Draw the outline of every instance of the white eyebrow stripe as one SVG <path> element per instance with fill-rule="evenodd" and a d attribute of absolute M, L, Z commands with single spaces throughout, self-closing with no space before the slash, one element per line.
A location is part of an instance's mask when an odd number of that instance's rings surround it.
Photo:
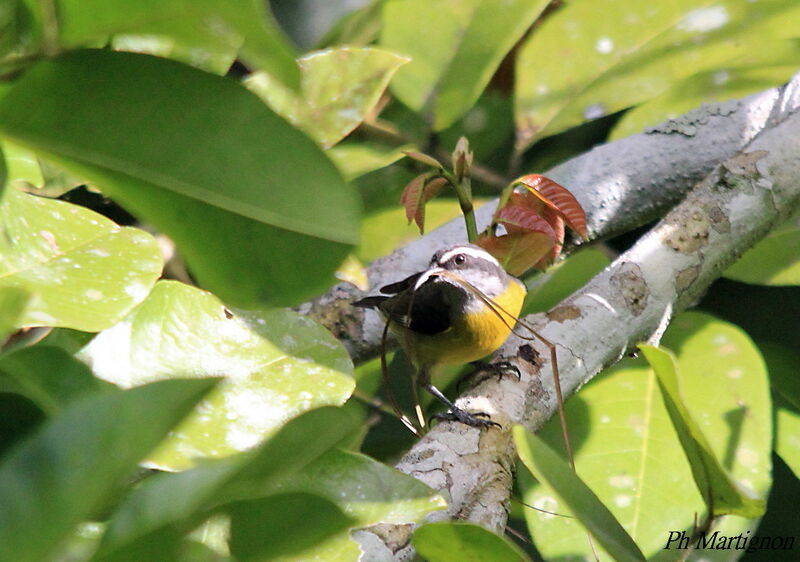
<path fill-rule="evenodd" d="M 490 254 L 484 250 L 478 248 L 464 247 L 456 247 L 443 254 L 439 259 L 439 263 L 445 263 L 454 256 L 458 254 L 464 254 L 469 255 L 475 258 L 486 260 L 500 268 L 499 262 Z"/>

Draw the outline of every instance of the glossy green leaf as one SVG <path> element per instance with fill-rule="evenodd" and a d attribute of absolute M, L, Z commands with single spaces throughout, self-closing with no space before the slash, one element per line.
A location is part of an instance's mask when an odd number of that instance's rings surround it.
<path fill-rule="evenodd" d="M 16 287 L 4 287 L 0 289 L 0 342 L 2 342 L 21 325 L 21 320 L 30 299 L 30 295 L 26 290 Z"/>
<path fill-rule="evenodd" d="M 285 309 L 229 312 L 216 297 L 201 290 L 172 281 L 160 281 L 147 299 L 120 323 L 98 334 L 79 355 L 100 378 L 124 387 L 135 386 L 155 380 L 182 377 L 225 376 L 216 390 L 182 423 L 150 458 L 151 465 L 169 469 L 187 468 L 199 457 L 221 457 L 252 448 L 279 429 L 285 422 L 305 411 L 325 405 L 339 405 L 348 398 L 354 387 L 351 361 L 341 344 L 323 328 L 306 317 Z"/>
<path fill-rule="evenodd" d="M 25 396 L 37 405 L 46 415 L 55 415 L 72 401 L 85 395 L 103 391 L 115 390 L 115 387 L 95 378 L 88 367 L 61 349 L 44 345 L 37 345 L 16 350 L 0 357 L 0 392 L 11 392 Z"/>
<path fill-rule="evenodd" d="M 0 102 L 0 131 L 94 183 L 142 219 L 152 223 L 174 240 L 197 280 L 231 303 L 251 306 L 259 302 L 294 304 L 333 283 L 332 273 L 357 239 L 358 205 L 354 191 L 344 183 L 337 170 L 314 143 L 269 110 L 258 98 L 236 83 L 169 60 L 131 53 L 99 51 L 81 51 L 35 65 Z"/>
<path fill-rule="evenodd" d="M 221 504 L 263 496 L 263 491 L 287 475 L 295 473 L 327 451 L 338 445 L 355 431 L 357 420 L 343 410 L 328 407 L 310 411 L 290 421 L 271 438 L 251 452 L 215 461 L 175 474 L 163 474 L 152 477 L 142 484 L 127 497 L 110 522 L 101 547 L 101 555 L 112 559 L 128 555 L 159 536 L 164 543 L 176 545 L 179 538 Z"/>
<path fill-rule="evenodd" d="M 422 0 L 391 0 L 384 5 L 381 45 L 411 57 L 413 62 L 399 71 L 390 88 L 400 100 L 414 110 L 431 112 L 434 130 L 444 130 L 466 113 L 479 97 L 502 60 L 549 3 L 545 0 L 475 0 L 463 1 L 447 0 L 433 3 Z"/>
<path fill-rule="evenodd" d="M 416 529 L 412 538 L 412 544 L 418 553 L 430 562 L 448 562 L 456 558 L 461 562 L 521 562 L 531 559 L 511 542 L 493 533 L 478 525 L 460 522 L 438 522 L 426 524 Z"/>
<path fill-rule="evenodd" d="M 419 523 L 426 514 L 447 507 L 443 498 L 414 478 L 363 455 L 334 449 L 283 482 L 278 489 L 288 492 L 294 491 L 312 493 L 328 499 L 340 507 L 344 513 L 356 520 L 352 528 L 364 527 L 380 523 Z M 352 552 L 359 553 L 358 546 L 349 538 L 349 532 L 343 532 L 287 560 L 310 560 L 322 555 L 326 560 L 352 560 Z"/>
<path fill-rule="evenodd" d="M 33 296 L 18 326 L 62 326 L 88 331 L 98 331 L 112 325 L 145 298 L 161 272 L 162 262 L 156 242 L 152 236 L 140 229 L 119 226 L 96 212 L 68 203 L 34 196 L 9 187 L 4 193 L 0 205 L 0 223 L 6 235 L 0 238 L 0 287 L 16 287 L 27 291 Z"/>
<path fill-rule="evenodd" d="M 173 59 L 215 74 L 224 75 L 229 71 L 237 56 L 237 49 L 232 48 L 227 51 L 223 49 L 211 51 L 196 47 L 191 47 L 173 38 L 163 35 L 136 35 L 124 34 L 113 36 L 111 44 L 114 50 L 148 54 Z"/>
<path fill-rule="evenodd" d="M 528 39 L 517 55 L 515 96 L 518 148 L 525 148 L 538 138 L 554 134 L 587 120 L 603 116 L 643 102 L 664 92 L 678 81 L 698 73 L 729 67 L 735 61 L 756 51 L 767 53 L 775 40 L 794 37 L 800 21 L 800 6 L 792 0 L 776 0 L 772 2 L 743 2 L 739 0 L 677 0 L 672 2 L 642 3 L 600 0 L 572 3 L 553 13 Z"/>
<path fill-rule="evenodd" d="M 344 532 L 354 521 L 347 516 L 332 502 L 315 495 L 299 492 L 285 494 L 281 494 L 261 499 L 240 501 L 225 507 L 225 511 L 231 515 L 231 530 L 230 543 L 231 553 L 242 562 L 268 560 L 301 552 L 310 548 L 338 533 Z"/>
<path fill-rule="evenodd" d="M 737 59 L 733 65 L 716 68 L 696 74 L 678 82 L 663 93 L 626 112 L 614 127 L 609 138 L 613 140 L 642 132 L 645 128 L 682 115 L 704 103 L 719 102 L 731 99 L 738 99 L 785 82 L 795 73 L 800 62 L 800 42 L 793 40 L 781 41 L 763 41 L 753 53 L 748 53 Z"/>
<path fill-rule="evenodd" d="M 5 158 L 7 169 L 7 178 L 9 183 L 20 181 L 25 182 L 36 187 L 42 187 L 44 184 L 44 180 L 38 160 L 33 153 L 7 140 L 3 140 L 1 144 Z"/>
<path fill-rule="evenodd" d="M 800 356 L 797 351 L 773 344 L 761 344 L 760 347 L 768 366 L 775 411 L 775 451 L 796 475 L 800 479 L 800 376 Z"/>
<path fill-rule="evenodd" d="M 691 534 L 696 512 L 701 523 L 707 511 L 693 479 L 691 469 L 661 398 L 656 378 L 643 359 L 625 359 L 617 366 L 596 377 L 565 403 L 578 473 L 619 520 L 648 558 L 660 554 L 671 560 L 680 554 L 675 549 L 663 554 L 669 530 L 684 530 Z M 703 314 L 685 313 L 674 320 L 661 342 L 677 353 L 681 389 L 688 409 L 709 440 L 714 454 L 733 478 L 765 499 L 770 485 L 771 416 L 767 382 L 762 361 L 751 341 L 736 327 Z M 546 559 L 565 557 L 592 557 L 583 529 L 576 521 L 525 509 L 525 515 L 538 549 Z M 559 497 L 540 485 L 523 486 L 525 503 L 557 513 L 569 513 Z M 754 529 L 757 520 L 728 516 L 719 518 L 712 529 L 732 536 Z M 557 420 L 551 420 L 539 434 L 557 451 L 563 447 Z M 607 554 L 601 553 L 601 560 L 610 560 Z"/>
<path fill-rule="evenodd" d="M 552 267 L 542 274 L 534 278 L 528 287 L 528 293 L 520 316 L 531 313 L 547 311 L 581 287 L 610 263 L 608 256 L 602 252 L 593 248 L 585 248 Z"/>
<path fill-rule="evenodd" d="M 299 74 L 290 45 L 267 14 L 263 4 L 254 0 L 227 0 L 223 2 L 211 0 L 141 0 L 134 3 L 123 0 L 57 0 L 54 7 L 58 14 L 59 40 L 64 47 L 74 48 L 94 44 L 116 34 L 145 34 L 170 37 L 185 45 L 186 49 L 196 49 L 214 55 L 229 56 L 230 52 L 240 51 L 242 58 L 250 64 L 269 73 L 289 87 L 296 88 L 299 84 Z"/>
<path fill-rule="evenodd" d="M 787 222 L 776 228 L 754 246 L 743 254 L 740 259 L 727 269 L 723 275 L 728 278 L 747 283 L 776 286 L 793 285 L 800 285 L 800 216 L 795 216 Z"/>
<path fill-rule="evenodd" d="M 387 147 L 382 145 L 366 143 L 355 143 L 345 142 L 331 148 L 326 152 L 339 169 L 345 179 L 349 181 L 373 171 L 388 166 L 404 157 L 404 151 L 412 149 L 413 145 L 405 145 L 398 147 Z"/>
<path fill-rule="evenodd" d="M 61 414 L 50 421 L 36 434 L 19 445 L 3 459 L 0 471 L 0 559 L 22 562 L 42 560 L 65 538 L 76 524 L 88 517 L 109 497 L 122 477 L 135 468 L 136 464 L 215 384 L 215 380 L 175 381 L 161 382 L 128 391 L 92 395 L 71 405 Z"/>
<path fill-rule="evenodd" d="M 644 556 L 636 544 L 614 516 L 595 494 L 571 469 L 565 460 L 560 457 L 546 442 L 537 436 L 528 432 L 521 426 L 514 426 L 514 438 L 521 460 L 537 478 L 555 491 L 570 511 L 592 534 L 606 551 L 617 561 L 630 560 L 645 560 Z"/>
<path fill-rule="evenodd" d="M 338 47 L 308 54 L 297 60 L 301 70 L 301 91 L 296 94 L 276 83 L 269 75 L 262 73 L 253 74 L 244 83 L 268 104 L 272 109 L 313 138 L 323 147 L 328 148 L 334 145 L 357 127 L 376 104 L 397 69 L 408 62 L 407 58 L 385 50 L 372 47 L 355 48 L 349 47 Z"/>
<path fill-rule="evenodd" d="M 754 518 L 764 514 L 765 502 L 753 493 L 732 480 L 714 454 L 706 436 L 695 421 L 684 403 L 678 380 L 676 361 L 673 355 L 667 351 L 650 345 L 641 344 L 639 348 L 656 374 L 661 395 L 691 467 L 695 483 L 715 516 L 732 514 L 750 518 Z"/>

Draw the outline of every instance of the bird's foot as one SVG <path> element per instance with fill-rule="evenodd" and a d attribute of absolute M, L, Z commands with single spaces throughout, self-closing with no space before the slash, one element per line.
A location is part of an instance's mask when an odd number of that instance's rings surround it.
<path fill-rule="evenodd" d="M 500 424 L 489 419 L 489 414 L 482 412 L 469 413 L 459 408 L 453 408 L 444 413 L 433 414 L 432 418 L 441 421 L 457 421 L 466 425 L 479 428 L 495 426 L 499 428 Z"/>
<path fill-rule="evenodd" d="M 508 374 L 513 374 L 519 381 L 521 378 L 521 373 L 518 367 L 509 361 L 501 361 L 494 363 L 490 363 L 479 361 L 474 361 L 469 364 L 475 369 L 463 375 L 457 379 L 456 388 L 460 393 L 460 388 L 464 381 L 469 378 L 475 378 L 476 385 L 490 377 L 502 377 Z"/>

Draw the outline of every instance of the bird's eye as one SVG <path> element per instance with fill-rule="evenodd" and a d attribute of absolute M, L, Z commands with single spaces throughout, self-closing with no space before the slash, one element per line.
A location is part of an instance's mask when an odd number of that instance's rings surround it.
<path fill-rule="evenodd" d="M 458 265 L 463 265 L 466 261 L 466 256 L 463 254 L 457 254 L 454 258 L 455 263 Z"/>

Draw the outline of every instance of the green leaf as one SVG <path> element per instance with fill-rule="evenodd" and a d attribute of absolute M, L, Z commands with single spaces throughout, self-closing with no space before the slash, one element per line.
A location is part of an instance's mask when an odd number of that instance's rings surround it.
<path fill-rule="evenodd" d="M 128 496 L 110 521 L 100 552 L 102 557 L 111 559 L 133 552 L 143 544 L 152 543 L 154 537 L 162 537 L 165 542 L 175 544 L 181 535 L 194 527 L 213 510 L 222 504 L 234 501 L 259 497 L 276 482 L 288 475 L 296 472 L 350 436 L 356 429 L 357 420 L 342 409 L 326 407 L 310 411 L 290 421 L 257 449 L 245 454 L 211 462 L 176 474 L 163 474 L 152 477 L 142 484 Z"/>
<path fill-rule="evenodd" d="M 39 163 L 34 154 L 7 140 L 2 140 L 2 149 L 4 153 L 7 167 L 7 178 L 9 183 L 22 181 L 36 187 L 42 187 L 45 183 Z"/>
<path fill-rule="evenodd" d="M 731 478 L 716 458 L 706 438 L 684 403 L 678 380 L 676 361 L 673 355 L 668 351 L 640 343 L 639 348 L 656 373 L 663 400 L 690 464 L 695 483 L 714 516 L 734 514 L 750 518 L 758 517 L 764 513 L 765 503 L 763 499 L 758 499 L 753 492 L 747 490 Z"/>
<path fill-rule="evenodd" d="M 310 548 L 335 534 L 343 532 L 352 524 L 353 520 L 347 516 L 332 502 L 315 495 L 295 492 L 267 497 L 262 499 L 241 501 L 225 507 L 225 511 L 231 514 L 231 531 L 230 544 L 231 552 L 239 561 L 257 561 L 295 554 Z"/>
<path fill-rule="evenodd" d="M 736 59 L 733 64 L 701 72 L 679 81 L 664 92 L 639 106 L 627 111 L 613 128 L 609 140 L 614 140 L 642 132 L 645 128 L 682 115 L 704 103 L 717 102 L 740 98 L 784 83 L 795 73 L 800 62 L 800 42 L 795 40 L 769 41 L 764 40 L 754 51 Z M 693 125 L 687 124 L 686 132 L 691 132 Z"/>
<path fill-rule="evenodd" d="M 269 75 L 262 73 L 252 74 L 244 83 L 268 104 L 272 109 L 309 135 L 325 148 L 333 146 L 357 127 L 376 104 L 397 69 L 408 62 L 407 58 L 385 50 L 371 47 L 358 48 L 340 47 L 308 54 L 298 60 L 301 71 L 301 91 L 297 94 L 277 84 Z"/>
<path fill-rule="evenodd" d="M 759 346 L 767 363 L 773 396 L 773 403 L 775 410 L 775 451 L 796 475 L 800 479 L 800 379 L 797 375 L 800 370 L 800 358 L 797 351 L 773 344 L 767 343 Z"/>
<path fill-rule="evenodd" d="M 133 3 L 123 0 L 57 0 L 54 8 L 58 14 L 59 40 L 62 46 L 72 48 L 95 44 L 117 34 L 146 34 L 171 37 L 184 44 L 186 49 L 197 49 L 219 56 L 227 56 L 238 49 L 246 62 L 268 72 L 288 87 L 297 88 L 299 84 L 299 74 L 290 45 L 267 14 L 262 3 L 252 0 L 229 0 L 222 2 L 211 0 L 143 0 Z"/>
<path fill-rule="evenodd" d="M 115 35 L 112 39 L 111 44 L 114 50 L 148 54 L 166 58 L 170 58 L 211 73 L 225 75 L 230 69 L 236 58 L 237 52 L 233 47 L 228 51 L 209 51 L 196 47 L 190 47 L 183 43 L 167 36 L 155 35 L 125 35 Z"/>
<path fill-rule="evenodd" d="M 138 228 L 120 227 L 96 212 L 68 203 L 34 196 L 9 188 L 4 192 L 0 208 L 0 223 L 6 235 L 0 238 L 0 287 L 16 287 L 27 291 L 32 295 L 30 303 L 19 322 L 18 326 L 61 326 L 87 331 L 98 331 L 110 326 L 119 320 L 146 296 L 161 272 L 162 262 L 156 242 L 152 236 Z"/>
<path fill-rule="evenodd" d="M 19 445 L 2 460 L 0 472 L 0 559 L 23 562 L 41 560 L 50 553 L 78 522 L 90 516 L 110 495 L 123 476 L 135 468 L 136 464 L 205 394 L 215 384 L 215 380 L 161 382 L 125 392 L 105 393 L 90 396 L 71 405 L 60 415 L 52 419 L 35 435 Z"/>
<path fill-rule="evenodd" d="M 166 59 L 130 53 L 98 51 L 78 51 L 34 66 L 0 102 L 0 131 L 41 155 L 55 159 L 71 171 L 90 180 L 143 219 L 154 224 L 173 239 L 198 280 L 230 302 L 250 306 L 258 302 L 294 304 L 333 283 L 332 273 L 357 239 L 359 206 L 354 190 L 345 184 L 335 167 L 315 144 L 265 107 L 258 98 L 236 83 Z"/>
<path fill-rule="evenodd" d="M 800 285 L 800 216 L 795 216 L 784 224 L 776 228 L 754 246 L 742 255 L 740 259 L 725 271 L 723 275 L 728 278 L 747 283 L 775 286 Z"/>
<path fill-rule="evenodd" d="M 678 81 L 698 73 L 727 68 L 739 58 L 748 56 L 755 51 L 768 53 L 774 40 L 793 37 L 800 22 L 800 7 L 792 0 L 778 0 L 769 3 L 734 0 L 679 0 L 654 4 L 600 0 L 571 3 L 550 15 L 523 45 L 517 56 L 515 96 L 518 148 L 525 148 L 538 138 L 558 133 L 589 119 L 600 117 L 643 102 L 661 94 Z"/>
<path fill-rule="evenodd" d="M 354 528 L 365 527 L 379 523 L 400 524 L 419 522 L 427 513 L 445 508 L 446 504 L 442 497 L 414 478 L 363 455 L 339 450 L 332 450 L 280 484 L 279 489 L 286 492 L 304 492 L 318 495 L 335 503 L 349 516 L 355 519 Z M 352 553 L 359 553 L 358 546 L 349 538 L 349 532 L 343 532 L 287 560 L 310 560 L 322 555 L 326 560 L 353 560 Z"/>
<path fill-rule="evenodd" d="M 4 342 L 6 337 L 13 333 L 21 323 L 21 318 L 24 316 L 25 310 L 30 299 L 30 294 L 26 290 L 16 287 L 2 287 L 0 290 L 0 342 Z"/>
<path fill-rule="evenodd" d="M 456 558 L 462 562 L 519 562 L 531 559 L 511 542 L 477 525 L 460 522 L 438 522 L 426 524 L 416 529 L 412 538 L 412 544 L 419 554 L 431 562 L 447 562 Z"/>
<path fill-rule="evenodd" d="M 592 534 L 606 551 L 616 560 L 645 560 L 644 556 L 637 545 L 615 517 L 588 486 L 574 473 L 566 462 L 562 459 L 539 437 L 526 431 L 523 426 L 515 426 L 513 432 L 518 452 L 523 462 L 540 481 L 544 482 L 555 491 L 574 515 Z"/>
<path fill-rule="evenodd" d="M 691 534 L 696 512 L 701 523 L 707 514 L 705 504 L 693 480 L 691 470 L 660 394 L 656 377 L 643 359 L 627 359 L 596 377 L 565 404 L 578 473 L 630 533 L 646 557 L 656 556 L 664 550 L 669 530 L 683 530 Z M 675 350 L 678 358 L 680 384 L 687 407 L 709 440 L 714 453 L 734 478 L 756 492 L 760 500 L 766 497 L 770 486 L 771 414 L 768 383 L 758 351 L 744 333 L 732 325 L 702 314 L 686 312 L 675 319 L 663 338 L 663 344 Z M 593 557 L 582 529 L 575 521 L 526 509 L 525 516 L 543 558 Z M 540 485 L 526 485 L 522 481 L 525 503 L 557 513 L 569 513 L 556 495 Z M 733 536 L 754 529 L 758 521 L 728 515 L 717 520 L 711 530 Z M 557 450 L 563 448 L 558 421 L 553 419 L 538 434 Z M 671 549 L 669 558 L 679 554 Z"/>
<path fill-rule="evenodd" d="M 413 145 L 405 145 L 398 147 L 387 147 L 383 145 L 365 143 L 345 142 L 331 148 L 326 153 L 331 158 L 347 181 L 351 181 L 356 178 L 378 169 L 388 166 L 404 157 L 404 151 L 412 149 Z"/>
<path fill-rule="evenodd" d="M 520 316 L 531 313 L 547 311 L 581 287 L 610 263 L 608 256 L 602 252 L 593 248 L 585 248 L 566 259 L 535 278 L 529 286 L 524 306 Z"/>
<path fill-rule="evenodd" d="M 384 5 L 381 45 L 411 57 L 412 63 L 399 71 L 391 86 L 393 92 L 405 104 L 417 111 L 431 111 L 435 131 L 446 129 L 471 108 L 486 86 L 502 60 L 550 2 L 543 0 L 477 0 L 461 1 L 449 0 L 433 3 L 422 0 L 392 0 Z"/>
<path fill-rule="evenodd" d="M 85 365 L 61 349 L 44 345 L 37 345 L 19 349 L 0 357 L 0 392 L 11 392 L 25 396 L 33 402 L 47 415 L 55 415 L 73 400 L 92 393 L 116 388 L 97 379 Z"/>
<path fill-rule="evenodd" d="M 160 281 L 147 299 L 119 324 L 97 335 L 78 356 L 91 366 L 96 376 L 124 387 L 135 386 L 155 380 L 189 376 L 194 377 L 225 376 L 224 380 L 193 414 L 189 416 L 149 459 L 152 465 L 169 469 L 180 469 L 193 465 L 197 457 L 221 457 L 252 448 L 278 430 L 285 422 L 301 413 L 321 406 L 342 404 L 353 390 L 352 363 L 342 345 L 326 330 L 311 320 L 289 310 L 229 312 L 216 297 L 201 290 L 172 281 Z"/>

